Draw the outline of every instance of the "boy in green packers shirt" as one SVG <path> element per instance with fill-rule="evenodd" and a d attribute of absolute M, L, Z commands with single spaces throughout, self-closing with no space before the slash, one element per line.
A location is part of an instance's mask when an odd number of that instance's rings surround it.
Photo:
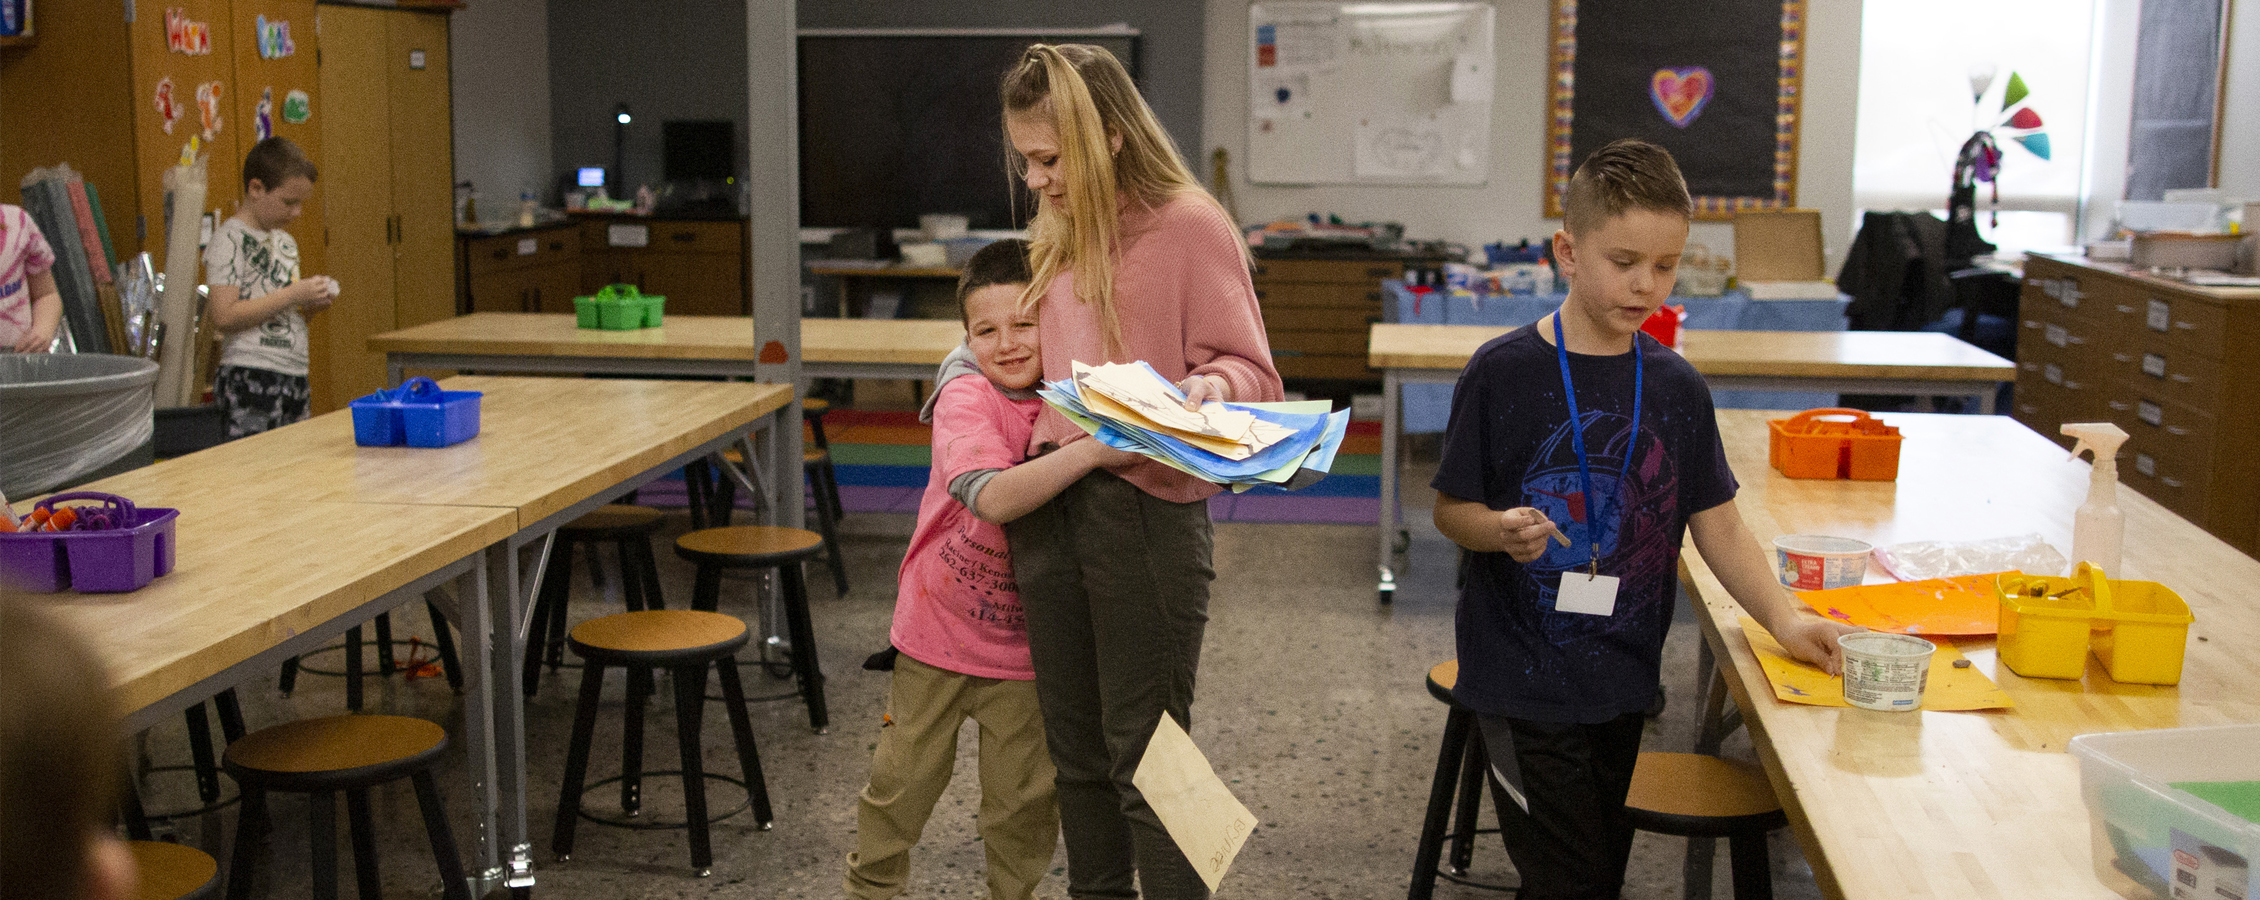
<path fill-rule="evenodd" d="M 300 148 L 287 139 L 276 137 L 260 141 L 246 156 L 243 167 L 244 198 L 237 213 L 217 227 L 203 254 L 210 291 L 208 310 L 224 342 L 213 389 L 231 440 L 305 419 L 309 413 L 308 329 L 304 314 L 326 309 L 338 295 L 338 284 L 329 276 L 300 277 L 298 244 L 283 228 L 297 218 L 312 189 L 318 171 Z"/>

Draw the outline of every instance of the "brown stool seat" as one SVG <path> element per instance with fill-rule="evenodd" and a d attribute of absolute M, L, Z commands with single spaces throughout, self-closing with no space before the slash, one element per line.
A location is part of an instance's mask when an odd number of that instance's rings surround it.
<path fill-rule="evenodd" d="M 623 531 L 648 532 L 657 528 L 664 516 L 660 510 L 649 507 L 619 504 L 600 507 L 564 525 L 561 530 L 575 532 L 591 536 Z"/>
<path fill-rule="evenodd" d="M 337 874 L 335 793 L 345 794 L 356 884 L 360 897 L 378 897 L 382 891 L 370 788 L 401 778 L 412 781 L 446 900 L 471 900 L 469 882 L 451 832 L 433 769 L 448 747 L 447 733 L 438 724 L 418 718 L 357 714 L 296 721 L 253 732 L 229 745 L 222 763 L 241 788 L 241 816 L 233 840 L 228 881 L 228 900 L 248 900 L 263 845 L 270 830 L 266 795 L 274 791 L 306 796 L 313 899 L 335 899 Z"/>
<path fill-rule="evenodd" d="M 425 765 L 446 749 L 447 732 L 436 723 L 421 718 L 381 715 L 342 715 L 291 722 L 256 731 L 231 744 L 225 751 L 225 768 L 240 781 L 255 780 L 274 790 L 334 790 L 392 780 Z"/>
<path fill-rule="evenodd" d="M 216 885 L 218 861 L 201 850 L 177 844 L 158 841 L 130 841 L 125 844 L 132 856 L 137 874 L 137 888 L 131 896 L 136 900 L 185 900 L 203 895 Z"/>
<path fill-rule="evenodd" d="M 802 415 L 804 419 L 819 418 L 829 411 L 830 405 L 827 400 L 820 398 L 803 398 L 802 403 Z"/>
<path fill-rule="evenodd" d="M 732 526 L 704 529 L 684 534 L 676 540 L 677 555 L 694 562 L 709 560 L 735 566 L 769 566 L 798 561 L 821 553 L 824 543 L 821 535 L 807 530 L 772 526 Z"/>
<path fill-rule="evenodd" d="M 745 622 L 731 615 L 694 610 L 649 610 L 610 615 L 585 621 L 571 629 L 569 646 L 582 657 L 617 665 L 665 666 L 692 663 L 733 653 L 750 639 Z"/>
<path fill-rule="evenodd" d="M 1437 664 L 1430 669 L 1426 682 L 1429 691 L 1434 698 L 1454 707 L 1459 706 L 1451 693 L 1455 688 L 1458 669 L 1458 662 L 1454 659 Z"/>
<path fill-rule="evenodd" d="M 1787 824 L 1786 817 L 1763 771 L 1751 763 L 1692 753 L 1646 752 L 1640 754 L 1625 805 L 1638 829 L 1679 836 L 1722 837 L 1753 831 L 1764 832 Z"/>

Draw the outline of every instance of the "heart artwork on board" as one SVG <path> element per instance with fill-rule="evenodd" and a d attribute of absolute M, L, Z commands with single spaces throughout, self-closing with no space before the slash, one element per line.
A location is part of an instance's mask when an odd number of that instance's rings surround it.
<path fill-rule="evenodd" d="M 1651 77 L 1650 94 L 1655 106 L 1674 127 L 1686 128 L 1699 116 L 1713 95 L 1716 81 L 1706 66 L 1659 68 Z"/>

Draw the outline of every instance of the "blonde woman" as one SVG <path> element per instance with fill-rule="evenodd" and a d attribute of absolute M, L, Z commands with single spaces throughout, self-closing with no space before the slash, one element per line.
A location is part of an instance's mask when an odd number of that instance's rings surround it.
<path fill-rule="evenodd" d="M 1283 396 L 1252 288 L 1243 240 L 1218 203 L 1200 187 L 1119 62 L 1101 47 L 1035 44 L 1006 75 L 1001 91 L 1007 137 L 1021 182 L 1039 203 L 1029 229 L 1032 278 L 1024 303 L 1040 304 L 1041 360 L 1046 380 L 1069 378 L 1072 364 L 1142 360 L 1180 385 L 1191 401 L 1274 401 Z M 1163 713 L 1187 726 L 1206 619 L 1213 539 L 1206 502 L 1219 488 L 1145 458 L 1123 467 L 1093 472 L 1006 528 L 1028 623 L 1040 707 L 1054 764 L 1073 898 L 1206 898 L 1207 890 L 1130 780 Z M 1037 420 L 1029 452 L 1038 455 L 1087 436 L 1054 410 Z"/>

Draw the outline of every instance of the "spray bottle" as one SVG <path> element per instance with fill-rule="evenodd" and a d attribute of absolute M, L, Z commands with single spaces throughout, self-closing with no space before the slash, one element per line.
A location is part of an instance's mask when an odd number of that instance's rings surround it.
<path fill-rule="evenodd" d="M 2105 423 L 2068 423 L 2061 426 L 2061 433 L 2075 437 L 2071 458 L 2076 460 L 2082 451 L 2093 451 L 2090 492 L 2075 514 L 2071 557 L 2074 566 L 2084 561 L 2106 572 L 2118 572 L 2123 541 L 2124 517 L 2116 502 L 2117 480 L 2115 454 L 2129 435 L 2119 425 Z"/>

